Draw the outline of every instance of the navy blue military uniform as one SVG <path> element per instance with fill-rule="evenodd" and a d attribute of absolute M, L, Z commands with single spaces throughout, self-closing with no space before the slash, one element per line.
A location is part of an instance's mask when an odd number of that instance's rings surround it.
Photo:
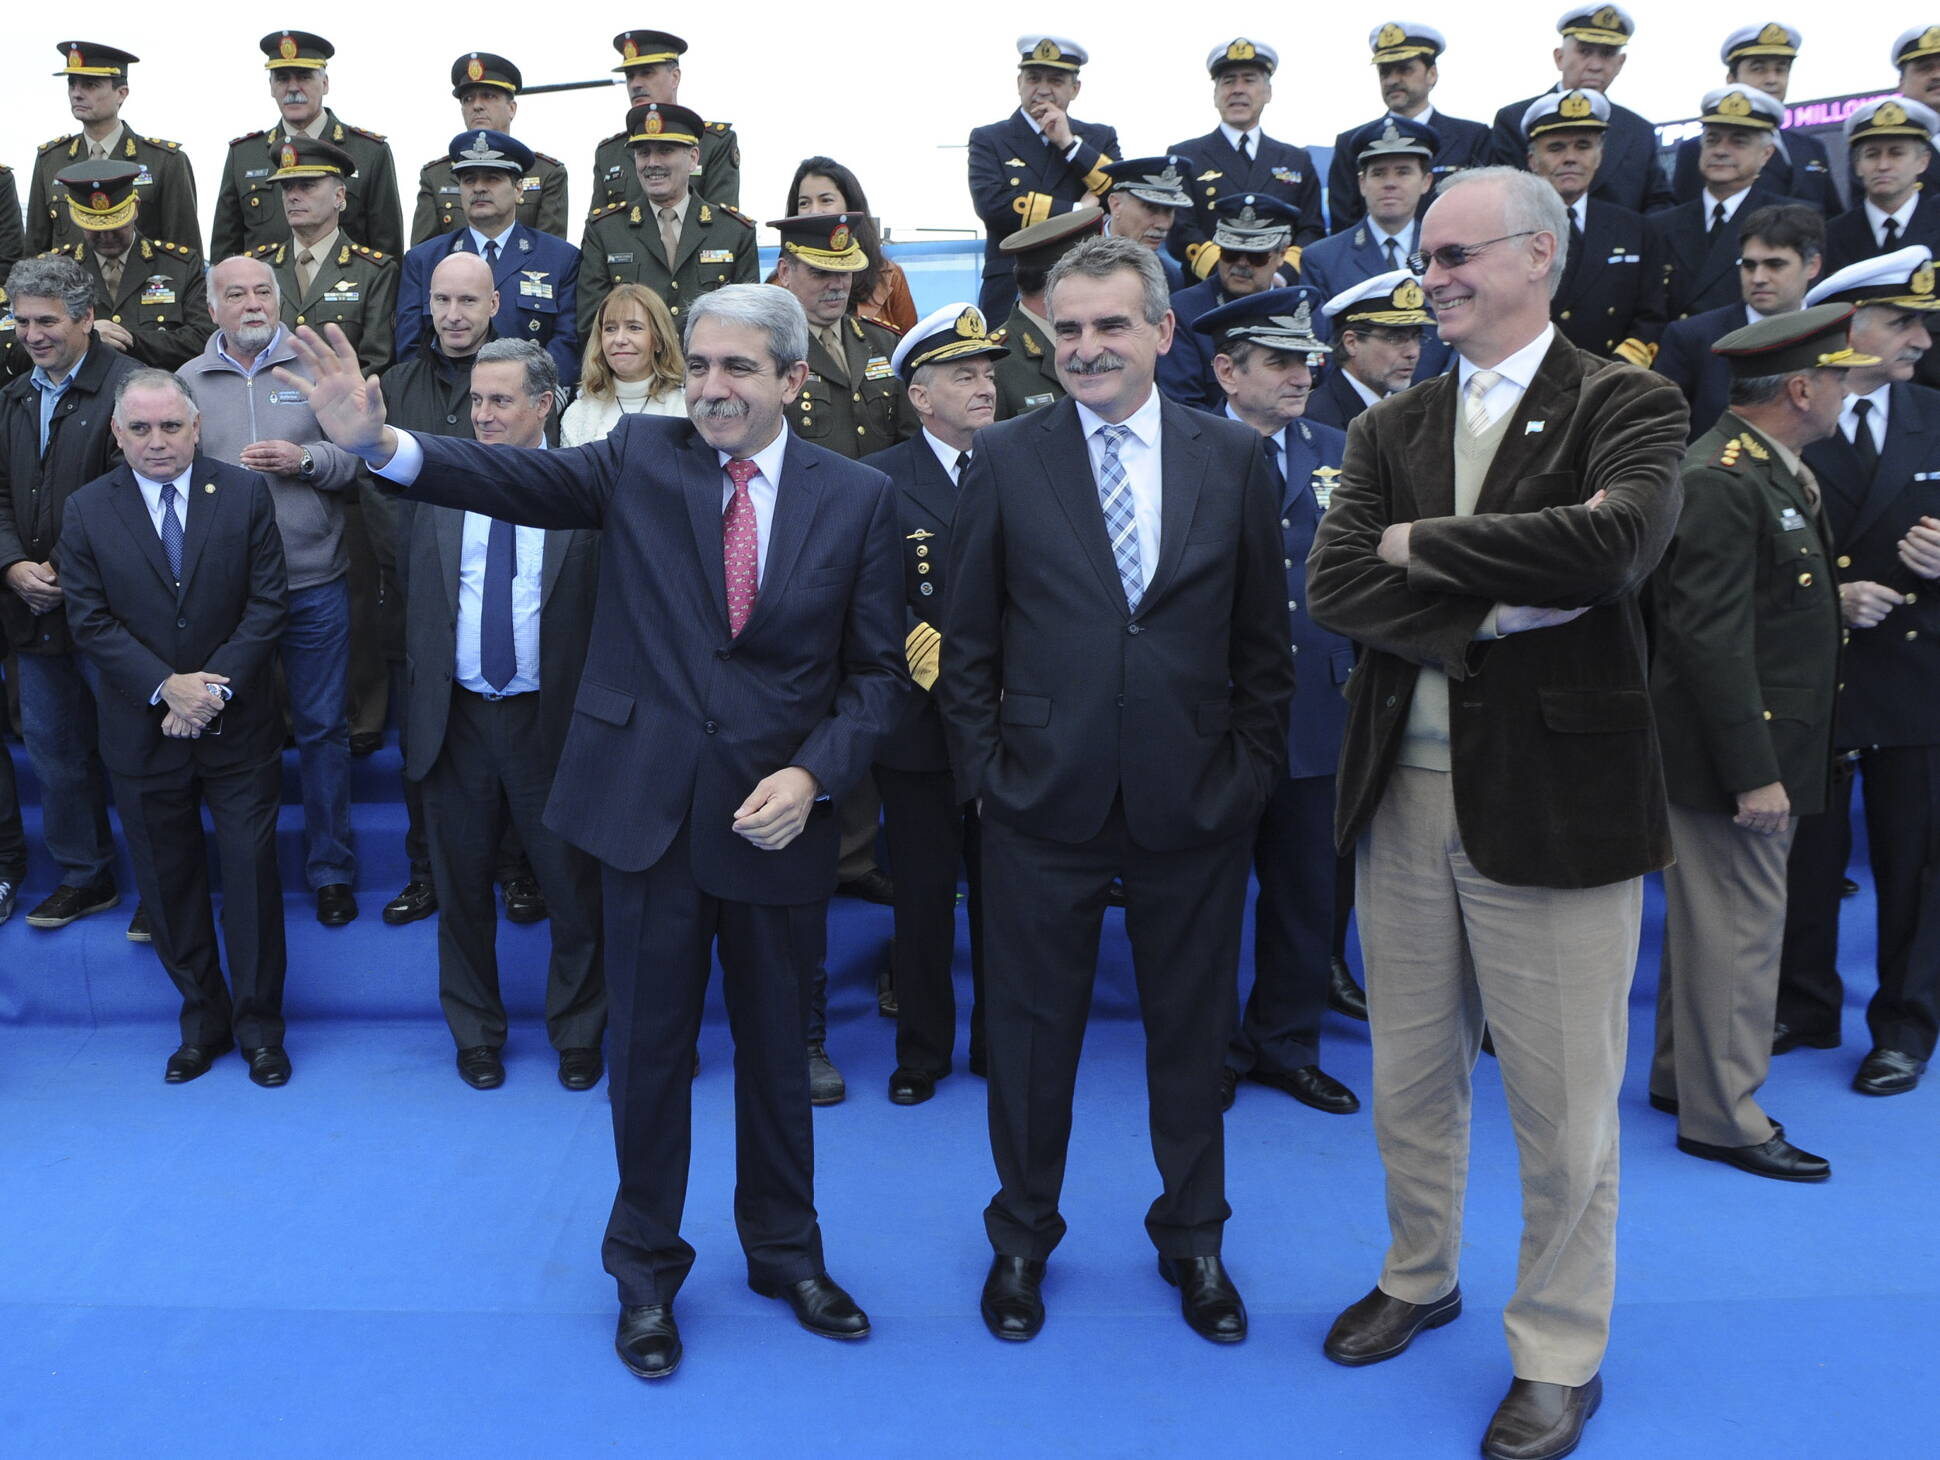
<path fill-rule="evenodd" d="M 1202 280 L 1210 274 L 1210 261 L 1200 267 L 1200 246 L 1210 240 L 1216 224 L 1214 200 L 1233 194 L 1251 193 L 1271 197 L 1300 210 L 1292 241 L 1300 248 L 1325 236 L 1321 182 L 1312 155 L 1305 149 L 1261 134 L 1256 155 L 1245 162 L 1218 127 L 1204 136 L 1173 143 L 1167 151 L 1193 159 L 1194 173 L 1187 186 L 1195 201 L 1191 213 L 1180 217 L 1168 241 L 1168 250 Z"/>
<path fill-rule="evenodd" d="M 1579 234 L 1573 221 L 1565 272 L 1551 303 L 1552 318 L 1560 332 L 1582 349 L 1610 357 L 1624 340 L 1654 341 L 1664 326 L 1647 285 L 1647 222 L 1638 212 L 1591 197 L 1585 199 L 1584 225 Z"/>
<path fill-rule="evenodd" d="M 1652 369 L 1680 387 L 1691 407 L 1690 440 L 1694 440 L 1711 430 L 1728 406 L 1729 369 L 1724 360 L 1712 353 L 1711 346 L 1723 336 L 1752 322 L 1745 305 L 1736 302 L 1674 322 L 1665 328 Z"/>
<path fill-rule="evenodd" d="M 1637 113 L 1612 102 L 1609 125 L 1604 138 L 1604 152 L 1590 196 L 1646 214 L 1671 206 L 1675 200 L 1657 158 L 1657 140 L 1653 126 Z M 1528 143 L 1521 126 L 1525 114 L 1537 95 L 1498 110 L 1491 135 L 1490 157 L 1493 163 L 1527 170 Z"/>
<path fill-rule="evenodd" d="M 1015 298 L 1012 259 L 998 248 L 1003 238 L 1050 215 L 1090 205 L 1111 183 L 1101 166 L 1121 155 L 1116 131 L 1108 125 L 1070 120 L 1077 150 L 1068 158 L 1052 146 L 1019 108 L 1002 121 L 973 129 L 968 142 L 969 182 L 973 205 L 985 228 L 985 253 L 979 306 L 986 318 L 1007 317 Z"/>
<path fill-rule="evenodd" d="M 1709 226 L 1714 201 L 1707 195 L 1646 218 L 1646 253 L 1652 257 L 1646 288 L 1646 310 L 1665 324 L 1732 303 L 1742 298 L 1737 262 L 1740 254 L 1739 222 L 1758 209 L 1800 202 L 1772 190 L 1761 175 L 1742 198 L 1735 211 L 1720 227 Z"/>
<path fill-rule="evenodd" d="M 1431 108 L 1416 119 L 1431 127 L 1440 141 L 1429 168 L 1437 186 L 1453 173 L 1490 164 L 1490 127 L 1481 122 L 1450 116 Z M 1361 196 L 1350 141 L 1363 128 L 1350 128 L 1337 135 L 1328 171 L 1326 195 L 1329 221 L 1336 232 L 1343 231 L 1365 216 L 1365 203 Z M 1423 213 L 1435 197 L 1432 188 L 1420 205 Z"/>
<path fill-rule="evenodd" d="M 576 290 L 580 251 L 565 240 L 516 224 L 499 241 L 499 254 L 492 271 L 500 302 L 493 323 L 499 337 L 526 340 L 544 346 L 557 364 L 562 383 L 570 384 L 578 379 L 580 357 Z M 405 255 L 399 298 L 394 357 L 403 361 L 413 356 L 421 339 L 431 331 L 428 313 L 429 280 L 438 263 L 453 253 L 479 253 L 471 228 L 464 227 L 414 247 Z"/>

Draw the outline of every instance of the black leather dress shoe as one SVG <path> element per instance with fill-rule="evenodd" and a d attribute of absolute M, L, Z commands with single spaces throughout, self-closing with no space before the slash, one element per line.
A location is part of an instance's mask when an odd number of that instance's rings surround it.
<path fill-rule="evenodd" d="M 168 1058 L 165 1068 L 165 1083 L 172 1084 L 188 1083 L 207 1072 L 216 1058 L 234 1048 L 233 1039 L 224 1039 L 218 1043 L 201 1045 L 183 1044 Z"/>
<path fill-rule="evenodd" d="M 1406 1350 L 1420 1332 L 1444 1326 L 1460 1316 L 1463 1304 L 1459 1287 L 1437 1301 L 1419 1306 L 1389 1296 L 1378 1287 L 1342 1312 L 1333 1324 L 1322 1346 L 1327 1358 L 1346 1366 L 1363 1366 L 1392 1358 Z"/>
<path fill-rule="evenodd" d="M 383 734 L 379 732 L 357 732 L 349 735 L 349 753 L 354 758 L 365 758 L 376 752 L 383 745 Z"/>
<path fill-rule="evenodd" d="M 1845 876 L 1841 881 L 1841 899 L 1856 896 L 1860 890 L 1857 881 Z"/>
<path fill-rule="evenodd" d="M 327 927 L 337 927 L 344 926 L 355 920 L 360 912 L 349 884 L 337 883 L 320 887 L 316 893 L 316 917 L 318 922 Z"/>
<path fill-rule="evenodd" d="M 83 917 L 113 908 L 120 900 L 113 882 L 105 880 L 92 885 L 81 887 L 62 885 L 25 915 L 27 926 L 43 929 L 54 929 L 66 926 Z"/>
<path fill-rule="evenodd" d="M 438 911 L 438 902 L 434 885 L 427 879 L 412 878 L 382 909 L 381 918 L 386 925 L 399 926 L 420 920 Z"/>
<path fill-rule="evenodd" d="M 1860 1067 L 1853 1081 L 1853 1089 L 1859 1093 L 1874 1096 L 1886 1096 L 1909 1092 L 1916 1088 L 1927 1062 L 1902 1051 L 1878 1047 L 1870 1052 Z"/>
<path fill-rule="evenodd" d="M 505 1072 L 499 1050 L 488 1046 L 461 1048 L 457 1053 L 456 1060 L 459 1073 L 466 1083 L 478 1089 L 492 1089 L 504 1084 Z"/>
<path fill-rule="evenodd" d="M 1369 1016 L 1365 992 L 1356 982 L 1349 967 L 1343 958 L 1334 957 L 1330 964 L 1328 1007 L 1338 1014 L 1366 1023 Z"/>
<path fill-rule="evenodd" d="M 1482 1442 L 1482 1454 L 1492 1460 L 1558 1460 L 1576 1450 L 1584 1428 L 1600 1404 L 1603 1388 L 1598 1374 L 1583 1385 L 1574 1387 L 1515 1378 L 1489 1424 Z"/>
<path fill-rule="evenodd" d="M 1127 904 L 1126 893 L 1122 880 L 1115 878 L 1109 885 L 1106 898 L 1107 906 L 1120 908 L 1124 908 Z"/>
<path fill-rule="evenodd" d="M 1648 1102 L 1651 1108 L 1660 1112 L 1676 1116 L 1680 1109 L 1680 1102 L 1675 1098 L 1662 1096 L 1652 1092 L 1648 1094 Z"/>
<path fill-rule="evenodd" d="M 994 1257 L 982 1289 L 980 1311 L 987 1328 L 997 1338 L 1008 1341 L 1024 1341 L 1034 1338 L 1042 1329 L 1046 1317 L 1040 1290 L 1045 1271 L 1044 1261 L 999 1255 Z"/>
<path fill-rule="evenodd" d="M 145 902 L 138 901 L 137 907 L 125 933 L 128 941 L 147 944 L 154 941 Z"/>
<path fill-rule="evenodd" d="M 602 1051 L 597 1047 L 580 1047 L 561 1050 L 559 1058 L 558 1077 L 562 1086 L 571 1091 L 587 1091 L 597 1084 L 603 1072 Z"/>
<path fill-rule="evenodd" d="M 1742 1147 L 1724 1147 L 1698 1142 L 1679 1135 L 1676 1140 L 1677 1150 L 1700 1158 L 1725 1163 L 1753 1175 L 1793 1182 L 1823 1182 L 1831 1175 L 1830 1163 L 1823 1158 L 1796 1148 L 1785 1139 L 1781 1128 L 1775 1125 L 1773 1134 L 1766 1142 Z"/>
<path fill-rule="evenodd" d="M 1219 1256 L 1159 1257 L 1159 1271 L 1168 1283 L 1179 1289 L 1182 1313 L 1188 1325 L 1201 1336 L 1214 1343 L 1237 1343 L 1247 1335 L 1247 1319 L 1245 1307 Z"/>
<path fill-rule="evenodd" d="M 1238 1072 L 1223 1065 L 1220 1074 L 1220 1109 L 1224 1112 L 1230 1111 L 1235 1101 Z"/>
<path fill-rule="evenodd" d="M 844 1340 L 859 1339 L 871 1332 L 868 1318 L 845 1290 L 824 1273 L 792 1284 L 771 1284 L 750 1279 L 749 1287 L 760 1296 L 785 1299 L 802 1327 L 820 1336 Z"/>
<path fill-rule="evenodd" d="M 1315 1065 L 1302 1067 L 1283 1073 L 1254 1069 L 1244 1076 L 1250 1081 L 1280 1090 L 1306 1105 L 1329 1114 L 1343 1115 L 1355 1113 L 1360 1109 L 1360 1102 L 1353 1092 Z"/>
<path fill-rule="evenodd" d="M 245 1049 L 241 1052 L 249 1065 L 249 1078 L 263 1088 L 275 1088 L 288 1084 L 292 1071 L 291 1063 L 284 1049 L 279 1044 Z"/>
<path fill-rule="evenodd" d="M 549 916 L 549 908 L 544 893 L 534 875 L 526 874 L 507 879 L 501 886 L 507 919 L 513 923 L 528 924 L 546 920 Z"/>
<path fill-rule="evenodd" d="M 627 1369 L 637 1377 L 648 1380 L 664 1378 L 672 1374 L 681 1362 L 683 1350 L 670 1303 L 621 1307 L 615 1342 L 616 1351 Z"/>
<path fill-rule="evenodd" d="M 1772 1055 L 1780 1055 L 1802 1047 L 1821 1049 L 1837 1048 L 1841 1041 L 1837 1031 L 1829 1033 L 1816 1033 L 1795 1029 L 1781 1022 L 1774 1025 L 1772 1048 Z"/>
<path fill-rule="evenodd" d="M 889 1079 L 888 1093 L 891 1103 L 907 1106 L 923 1103 L 934 1097 L 936 1081 L 933 1076 L 899 1066 L 892 1073 Z"/>
<path fill-rule="evenodd" d="M 879 868 L 871 868 L 858 877 L 838 884 L 838 894 L 854 897 L 880 905 L 893 906 L 895 898 L 894 884 L 890 876 Z"/>

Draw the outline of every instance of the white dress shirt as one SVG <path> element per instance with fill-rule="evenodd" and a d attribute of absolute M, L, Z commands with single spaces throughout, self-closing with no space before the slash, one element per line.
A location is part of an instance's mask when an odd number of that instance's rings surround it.
<path fill-rule="evenodd" d="M 1243 133 L 1222 121 L 1219 130 L 1229 145 L 1238 150 L 1242 136 L 1248 140 L 1248 154 L 1251 159 L 1257 161 L 1263 136 L 1262 128 L 1257 125 Z"/>
<path fill-rule="evenodd" d="M 481 666 L 483 598 L 490 533 L 494 519 L 487 514 L 465 511 L 460 552 L 454 678 L 461 687 L 481 695 L 497 697 L 538 691 L 542 686 L 540 671 L 540 631 L 545 529 L 515 525 L 514 578 L 510 589 L 516 673 L 500 690 L 484 679 Z"/>
<path fill-rule="evenodd" d="M 1365 404 L 1371 406 L 1385 397 L 1359 380 L 1343 362 L 1340 367 L 1343 377 Z"/>
<path fill-rule="evenodd" d="M 1890 215 L 1880 209 L 1868 198 L 1862 203 L 1870 231 L 1878 246 L 1885 248 L 1884 225 L 1889 216 L 1898 223 L 1898 244 L 1905 246 L 1906 235 L 1922 192 L 1916 188 L 1902 205 Z"/>
<path fill-rule="evenodd" d="M 1866 396 L 1848 396 L 1839 419 L 1839 428 L 1849 443 L 1857 444 L 1856 436 L 1859 420 L 1854 408 L 1859 400 L 1872 402 L 1866 423 L 1872 435 L 1876 453 L 1883 453 L 1886 437 L 1890 383 L 1886 381 Z"/>
<path fill-rule="evenodd" d="M 924 427 L 921 434 L 954 486 L 960 484 L 956 460 L 960 454 L 959 449 L 949 445 Z"/>
<path fill-rule="evenodd" d="M 186 510 L 189 497 L 191 473 L 186 470 L 170 483 L 152 481 L 137 471 L 133 473 L 144 500 L 151 521 L 159 537 L 162 533 L 164 508 L 161 498 L 165 486 L 174 485 L 177 495 L 172 509 L 180 526 L 186 531 Z"/>
<path fill-rule="evenodd" d="M 1730 224 L 1752 188 L 1748 185 L 1725 198 L 1719 199 L 1707 189 L 1701 194 L 1704 221 L 1707 231 L 1712 227 L 1716 208 L 1721 203 L 1724 209 L 1724 223 Z"/>
<path fill-rule="evenodd" d="M 1139 550 L 1141 589 L 1150 588 L 1159 556 L 1162 507 L 1161 438 L 1161 396 L 1155 387 L 1141 406 L 1121 424 L 1130 429 L 1118 453 L 1133 500 L 1134 522 Z M 1109 423 L 1080 401 L 1076 403 L 1095 483 L 1100 481 L 1106 447 L 1101 430 Z"/>
<path fill-rule="evenodd" d="M 1547 325 L 1533 341 L 1493 367 L 1498 379 L 1483 397 L 1492 424 L 1516 408 L 1523 393 L 1533 381 L 1555 337 L 1554 325 Z M 1461 428 L 1466 406 L 1468 381 L 1480 368 L 1464 357 L 1458 356 L 1458 400 L 1455 414 L 1457 429 Z"/>

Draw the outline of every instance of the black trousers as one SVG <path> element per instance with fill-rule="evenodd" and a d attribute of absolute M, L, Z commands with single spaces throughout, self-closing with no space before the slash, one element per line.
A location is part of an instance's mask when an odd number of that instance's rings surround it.
<path fill-rule="evenodd" d="M 454 685 L 443 749 L 422 781 L 433 878 L 439 901 L 439 997 L 457 1047 L 503 1046 L 508 1031 L 496 953 L 497 915 L 493 877 L 506 820 L 517 828 L 551 910 L 551 947 L 546 996 L 546 1025 L 552 1045 L 559 1050 L 599 1046 L 606 1019 L 597 863 L 544 826 L 543 815 L 556 767 L 553 758 L 536 749 L 542 742 L 540 694 L 523 694 L 493 701 Z"/>
<path fill-rule="evenodd" d="M 894 940 L 892 947 L 892 975 L 898 1006 L 896 1046 L 898 1066 L 937 1078 L 950 1074 L 954 1048 L 956 1004 L 952 970 L 956 941 L 955 901 L 959 865 L 966 870 L 973 990 L 970 1042 L 971 1058 L 981 1058 L 985 1047 L 980 825 L 973 806 L 957 802 L 950 773 L 912 772 L 876 765 L 873 776 L 881 794 L 890 859 L 895 869 Z"/>
<path fill-rule="evenodd" d="M 988 1237 L 998 1254 L 1043 1260 L 1066 1231 L 1058 1206 L 1070 1134 L 1073 1089 L 1093 988 L 1103 913 L 1111 879 L 1122 877 L 1127 903 L 1125 916 L 1145 1030 L 1149 1125 L 1162 1190 L 1145 1217 L 1147 1231 L 1162 1256 L 1217 1255 L 1229 1210 L 1224 1195 L 1223 1121 L 1219 1094 L 1221 1061 L 1235 1021 L 1237 960 L 1251 835 L 1180 851 L 1152 851 L 1134 843 L 1117 804 L 1099 835 L 1077 844 L 1038 839 L 988 816 L 983 821 L 982 863 L 986 895 L 989 1121 L 993 1155 L 1001 1187 L 984 1214 Z"/>
<path fill-rule="evenodd" d="M 736 1169 L 735 1220 L 751 1280 L 790 1284 L 823 1272 L 822 1242 L 813 1199 L 813 1133 L 804 1047 L 813 949 L 825 926 L 825 902 L 783 907 L 726 900 L 702 892 L 691 873 L 688 830 L 684 826 L 660 860 L 641 873 L 602 867 L 611 1024 L 608 1042 L 612 1109 L 619 1183 L 601 1252 L 624 1305 L 672 1302 L 692 1266 L 695 1250 L 680 1235 L 691 1151 L 691 1072 L 713 953 L 718 951 L 735 1054 Z"/>
<path fill-rule="evenodd" d="M 1867 820 L 1869 859 L 1876 889 L 1878 986 L 1865 1015 L 1873 1047 L 1898 1050 L 1922 1059 L 1931 1057 L 1940 1031 L 1940 747 L 1875 747 L 1864 752 L 1857 765 Z M 1826 813 L 1801 818 L 1788 863 L 1788 907 L 1776 1019 L 1796 1030 L 1815 1035 L 1838 1035 L 1843 1005 L 1843 983 L 1836 966 L 1841 880 L 1851 852 L 1850 806 L 1852 762 L 1840 762 Z"/>
<path fill-rule="evenodd" d="M 401 775 L 402 797 L 407 810 L 405 845 L 411 880 L 432 881 L 432 867 L 424 814 L 422 783 Z M 532 875 L 532 869 L 519 842 L 516 826 L 509 814 L 504 818 L 504 831 L 499 843 L 495 879 L 501 883 L 520 877 Z M 403 684 L 401 670 L 389 690 L 390 702 L 401 705 L 408 703 L 408 692 Z M 401 754 L 405 750 L 408 732 L 404 719 L 399 720 L 399 741 Z"/>
<path fill-rule="evenodd" d="M 1255 903 L 1255 979 L 1238 1028 L 1225 1055 L 1226 1066 L 1241 1074 L 1254 1070 L 1279 1074 L 1319 1063 L 1320 1026 L 1326 1009 L 1337 902 L 1332 820 L 1335 802 L 1335 776 L 1281 778 L 1267 805 L 1254 842 L 1253 861 L 1260 891 Z"/>
<path fill-rule="evenodd" d="M 111 777 L 140 896 L 147 906 L 155 953 L 182 996 L 181 1039 L 186 1044 L 215 1045 L 232 1036 L 245 1049 L 282 1044 L 285 1034 L 282 1003 L 287 963 L 283 900 L 276 851 L 276 826 L 281 797 L 281 756 L 273 752 L 257 763 L 221 772 L 200 772 L 192 766 L 161 777 Z M 202 811 L 206 804 L 213 825 L 223 891 L 221 923 L 229 961 L 229 984 L 225 986 L 218 949 Z"/>
<path fill-rule="evenodd" d="M 12 725 L 7 711 L 7 698 L 14 690 L 13 682 L 0 672 L 0 879 L 19 884 L 26 879 L 28 865 L 27 846 L 12 756 L 5 742 L 5 735 Z M 0 660 L 0 670 L 13 661 L 10 653 Z"/>

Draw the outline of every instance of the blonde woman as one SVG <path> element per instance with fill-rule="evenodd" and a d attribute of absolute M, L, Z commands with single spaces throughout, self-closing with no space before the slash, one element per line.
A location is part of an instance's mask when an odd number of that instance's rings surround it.
<path fill-rule="evenodd" d="M 664 302 L 653 289 L 627 282 L 616 286 L 598 307 L 585 348 L 578 394 L 561 418 L 561 444 L 574 447 L 604 438 L 624 414 L 685 415 L 684 372 L 678 331 Z"/>

